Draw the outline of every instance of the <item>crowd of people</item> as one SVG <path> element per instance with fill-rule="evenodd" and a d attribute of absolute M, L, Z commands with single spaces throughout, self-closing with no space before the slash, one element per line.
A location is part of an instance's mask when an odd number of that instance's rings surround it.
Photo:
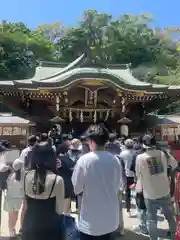
<path fill-rule="evenodd" d="M 131 204 L 131 192 L 134 191 L 136 202 L 139 222 L 138 226 L 134 226 L 133 230 L 141 234 L 149 236 L 150 240 L 158 240 L 157 221 L 157 212 L 161 210 L 168 222 L 169 226 L 168 236 L 172 239 L 175 239 L 176 228 L 179 220 L 180 194 L 180 166 L 171 154 L 162 150 L 157 147 L 155 138 L 150 134 L 135 139 L 125 138 L 117 139 L 116 133 L 109 133 L 105 126 L 96 125 L 90 127 L 84 136 L 73 139 L 70 134 L 58 134 L 55 128 L 49 132 L 30 136 L 28 139 L 28 145 L 21 153 L 19 157 L 10 163 L 6 161 L 6 157 L 11 145 L 3 142 L 0 146 L 0 186 L 5 195 L 4 204 L 4 209 L 8 214 L 9 238 L 16 239 L 17 234 L 15 231 L 18 215 L 20 215 L 21 222 L 21 226 L 19 234 L 22 240 L 43 240 L 50 239 L 57 240 L 66 239 L 66 227 L 64 219 L 71 216 L 71 202 L 75 201 L 78 215 L 77 228 L 77 234 L 72 239 L 88 240 L 93 239 L 112 240 L 116 235 L 125 236 L 122 206 L 122 199 L 124 198 L 128 217 L 132 217 Z M 173 204 L 176 204 L 176 212 L 174 211 Z"/>

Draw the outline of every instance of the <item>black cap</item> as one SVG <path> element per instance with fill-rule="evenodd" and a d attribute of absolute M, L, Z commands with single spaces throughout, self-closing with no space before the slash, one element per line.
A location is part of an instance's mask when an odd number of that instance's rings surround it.
<path fill-rule="evenodd" d="M 150 134 L 148 134 L 143 137 L 143 142 L 144 146 L 149 147 L 155 146 L 156 144 L 156 140 L 154 136 Z"/>
<path fill-rule="evenodd" d="M 117 138 L 116 134 L 114 133 L 110 133 L 109 136 L 109 141 L 112 142 L 116 140 Z"/>
<path fill-rule="evenodd" d="M 89 139 L 94 141 L 97 145 L 101 145 L 101 146 L 105 144 L 107 141 L 109 137 L 109 133 L 107 128 L 104 125 L 100 124 L 98 125 L 93 125 L 89 127 L 88 132 L 88 137 Z"/>

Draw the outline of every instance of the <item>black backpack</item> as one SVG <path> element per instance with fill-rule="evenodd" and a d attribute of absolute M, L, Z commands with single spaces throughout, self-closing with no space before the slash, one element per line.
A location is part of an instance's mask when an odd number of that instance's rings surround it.
<path fill-rule="evenodd" d="M 4 172 L 0 172 L 0 189 L 3 190 L 7 189 L 7 180 L 11 172 L 9 169 L 8 171 Z"/>
<path fill-rule="evenodd" d="M 25 157 L 24 166 L 25 170 L 30 170 L 32 167 L 32 149 L 29 151 L 28 152 Z"/>

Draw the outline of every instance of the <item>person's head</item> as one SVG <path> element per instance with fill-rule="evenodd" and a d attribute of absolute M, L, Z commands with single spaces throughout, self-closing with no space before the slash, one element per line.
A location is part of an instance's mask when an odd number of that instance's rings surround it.
<path fill-rule="evenodd" d="M 124 144 L 127 150 L 128 149 L 133 149 L 134 145 L 134 143 L 132 139 L 128 139 L 126 140 L 125 140 Z"/>
<path fill-rule="evenodd" d="M 138 151 L 142 149 L 142 147 L 140 143 L 135 143 L 134 146 L 134 150 Z"/>
<path fill-rule="evenodd" d="M 63 144 L 58 145 L 57 151 L 57 155 L 62 154 L 63 154 L 63 155 L 68 153 L 69 148 L 68 148 L 67 144 L 61 143 Z"/>
<path fill-rule="evenodd" d="M 6 147 L 3 142 L 2 140 L 0 143 L 0 158 L 3 157 L 4 157 L 4 155 L 8 150 L 10 148 L 6 148 Z"/>
<path fill-rule="evenodd" d="M 138 142 L 141 144 L 143 144 L 143 136 L 141 136 L 138 138 Z"/>
<path fill-rule="evenodd" d="M 43 142 L 48 141 L 48 134 L 46 133 L 42 133 L 40 137 L 40 141 Z"/>
<path fill-rule="evenodd" d="M 138 142 L 138 138 L 135 137 L 133 138 L 132 139 L 135 145 L 136 142 L 137 144 Z"/>
<path fill-rule="evenodd" d="M 81 150 L 82 148 L 81 141 L 79 139 L 75 138 L 71 141 L 71 145 L 70 148 L 74 150 Z"/>
<path fill-rule="evenodd" d="M 109 142 L 113 143 L 117 138 L 115 133 L 110 133 L 109 136 Z"/>
<path fill-rule="evenodd" d="M 34 146 L 37 141 L 37 136 L 36 135 L 32 135 L 28 137 L 28 145 L 30 146 Z"/>
<path fill-rule="evenodd" d="M 32 169 L 38 169 L 42 168 L 48 170 L 55 171 L 56 167 L 56 157 L 51 144 L 50 144 L 48 140 L 48 142 L 44 142 L 36 143 L 32 150 Z"/>
<path fill-rule="evenodd" d="M 53 150 L 52 145 L 48 142 L 46 142 L 36 143 L 32 150 L 32 160 L 31 169 L 35 170 L 34 179 L 33 190 L 34 194 L 40 194 L 44 192 L 45 190 L 45 184 L 47 172 L 48 170 L 54 172 L 55 174 L 56 170 L 56 156 Z"/>
<path fill-rule="evenodd" d="M 65 143 L 69 144 L 69 139 L 68 134 L 63 134 L 62 137 L 62 141 Z"/>
<path fill-rule="evenodd" d="M 96 145 L 96 147 L 104 147 L 106 142 L 107 142 L 109 137 L 109 133 L 106 127 L 104 127 L 100 125 L 92 125 L 88 130 L 88 136 L 89 140 L 93 141 Z"/>
<path fill-rule="evenodd" d="M 2 139 L 1 144 L 5 149 L 10 149 L 11 147 L 11 142 L 7 140 L 3 140 Z"/>
<path fill-rule="evenodd" d="M 87 140 L 87 136 L 84 136 L 84 135 L 80 137 L 80 139 L 81 143 L 85 143 Z"/>
<path fill-rule="evenodd" d="M 52 127 L 52 130 L 53 128 L 56 132 L 58 129 L 56 124 L 55 123 Z"/>
<path fill-rule="evenodd" d="M 156 147 L 156 140 L 154 136 L 150 134 L 148 134 L 144 136 L 143 139 L 143 146 L 145 149 L 150 148 Z"/>

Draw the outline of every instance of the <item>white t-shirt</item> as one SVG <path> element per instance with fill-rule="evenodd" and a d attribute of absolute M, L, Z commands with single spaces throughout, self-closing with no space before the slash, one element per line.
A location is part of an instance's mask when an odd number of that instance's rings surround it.
<path fill-rule="evenodd" d="M 28 152 L 30 152 L 32 150 L 32 146 L 28 146 L 27 148 L 23 149 L 21 153 L 19 158 L 24 162 L 25 162 L 25 157 L 27 156 Z"/>
<path fill-rule="evenodd" d="M 118 159 L 110 153 L 106 151 L 94 151 L 81 156 L 77 163 L 73 173 L 72 180 L 74 187 L 75 194 L 83 193 L 78 227 L 81 232 L 94 236 L 98 236 L 113 232 L 118 228 L 119 222 L 119 209 L 118 198 L 117 193 L 121 186 L 122 170 L 121 165 Z"/>
<path fill-rule="evenodd" d="M 148 199 L 158 199 L 166 196 L 170 193 L 169 182 L 167 175 L 167 169 L 168 165 L 171 165 L 173 170 L 177 167 L 177 163 L 171 154 L 168 159 L 162 151 L 155 149 L 148 149 L 145 153 L 138 155 L 136 161 L 136 173 L 138 180 L 139 187 L 143 190 L 144 197 Z"/>
<path fill-rule="evenodd" d="M 133 161 L 134 155 L 135 157 L 135 153 L 134 149 L 127 149 L 123 150 L 120 154 L 120 158 L 123 160 L 125 168 L 125 173 L 127 177 L 134 177 L 134 171 L 133 173 L 130 169 Z"/>

